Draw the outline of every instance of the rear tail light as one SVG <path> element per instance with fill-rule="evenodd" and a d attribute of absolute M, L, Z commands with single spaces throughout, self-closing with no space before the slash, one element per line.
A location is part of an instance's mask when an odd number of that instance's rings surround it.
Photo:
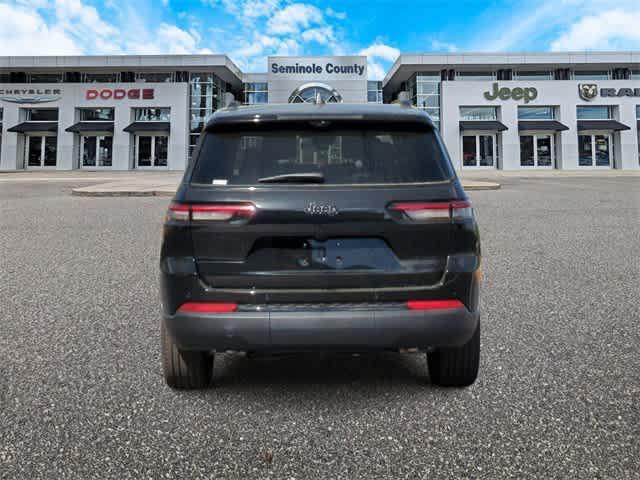
<path fill-rule="evenodd" d="M 466 201 L 436 202 L 399 202 L 391 204 L 388 208 L 391 212 L 396 212 L 402 215 L 404 219 L 419 222 L 441 221 L 460 220 L 473 218 L 473 211 L 471 202 Z"/>
<path fill-rule="evenodd" d="M 251 203 L 223 204 L 183 204 L 173 203 L 168 207 L 167 220 L 180 221 L 189 221 L 198 222 L 202 221 L 227 222 L 247 220 L 254 216 L 257 208 Z"/>
<path fill-rule="evenodd" d="M 202 302 L 186 302 L 178 308 L 178 313 L 229 313 L 237 311 L 237 303 Z"/>
<path fill-rule="evenodd" d="M 409 310 L 442 310 L 462 308 L 465 306 L 461 301 L 453 299 L 448 299 L 446 300 L 409 300 L 406 305 Z"/>

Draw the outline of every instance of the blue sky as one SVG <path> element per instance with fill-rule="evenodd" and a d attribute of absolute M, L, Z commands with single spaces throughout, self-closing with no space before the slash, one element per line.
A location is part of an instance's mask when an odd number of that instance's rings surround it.
<path fill-rule="evenodd" d="M 369 77 L 380 78 L 400 52 L 622 50 L 640 50 L 640 0 L 540 0 L 536 1 L 470 0 L 459 2 L 441 0 L 416 2 L 391 0 L 324 1 L 314 0 L 139 0 L 0 0 L 0 51 L 5 55 L 211 53 L 227 53 L 243 71 L 265 71 L 267 55 L 367 54 L 369 58 Z"/>

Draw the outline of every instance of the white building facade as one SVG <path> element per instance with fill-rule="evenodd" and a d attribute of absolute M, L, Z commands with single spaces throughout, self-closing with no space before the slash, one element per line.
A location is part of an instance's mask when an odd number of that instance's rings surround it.
<path fill-rule="evenodd" d="M 224 104 L 227 92 L 246 104 L 306 102 L 321 96 L 325 101 L 350 103 L 395 102 L 400 92 L 407 91 L 415 107 L 426 110 L 441 133 L 456 169 L 562 169 L 605 169 L 640 170 L 640 52 L 585 53 L 400 55 L 383 81 L 368 81 L 366 56 L 308 57 L 268 57 L 267 73 L 243 73 L 225 55 L 69 57 L 0 57 L 0 170 L 45 169 L 184 170 L 207 117 Z"/>

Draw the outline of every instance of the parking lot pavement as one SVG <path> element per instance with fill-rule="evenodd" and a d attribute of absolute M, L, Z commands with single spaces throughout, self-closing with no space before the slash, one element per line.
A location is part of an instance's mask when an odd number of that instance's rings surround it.
<path fill-rule="evenodd" d="M 5 183 L 0 186 L 0 478 L 9 478 L 420 478 L 636 478 L 640 469 L 640 374 L 638 297 L 640 292 L 640 190 L 637 178 L 589 178 L 504 179 L 502 190 L 472 193 L 481 225 L 484 259 L 482 354 L 480 378 L 472 388 L 454 390 L 430 386 L 423 354 L 332 355 L 303 355 L 250 359 L 238 354 L 220 356 L 215 364 L 216 387 L 200 392 L 174 392 L 162 383 L 159 355 L 158 258 L 161 221 L 167 198 L 81 198 L 68 195 L 73 183 Z"/>

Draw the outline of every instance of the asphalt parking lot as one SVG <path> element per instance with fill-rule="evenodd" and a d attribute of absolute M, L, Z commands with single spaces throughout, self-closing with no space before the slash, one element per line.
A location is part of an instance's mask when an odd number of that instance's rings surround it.
<path fill-rule="evenodd" d="M 238 354 L 219 356 L 215 364 L 215 387 L 201 392 L 174 392 L 164 385 L 160 369 L 157 269 L 161 221 L 168 198 L 83 198 L 70 196 L 71 183 L 0 183 L 0 478 L 378 478 L 637 478 L 640 470 L 640 308 L 640 178 L 564 178 L 505 179 L 500 191 L 472 192 L 481 225 L 484 264 L 482 361 L 479 380 L 469 389 L 451 390 L 430 386 L 423 354 L 305 355 L 250 359 Z"/>

